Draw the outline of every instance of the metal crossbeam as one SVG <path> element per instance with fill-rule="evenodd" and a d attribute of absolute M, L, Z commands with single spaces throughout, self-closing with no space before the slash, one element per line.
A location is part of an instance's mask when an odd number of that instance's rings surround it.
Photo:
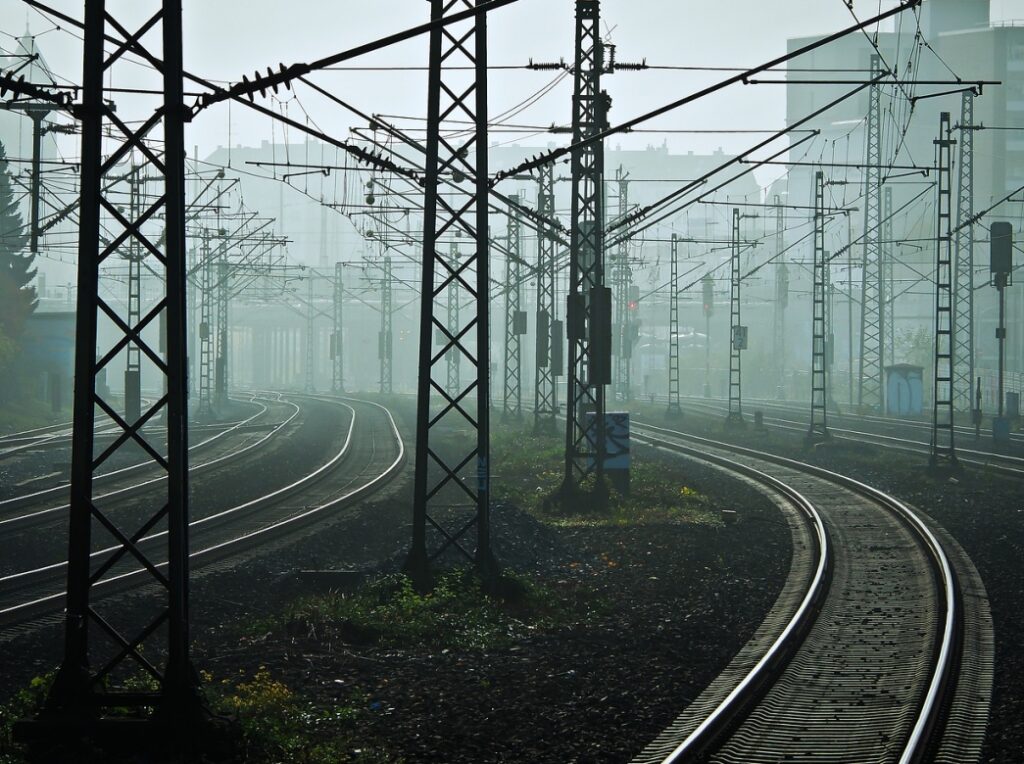
<path fill-rule="evenodd" d="M 489 282 L 487 96 L 487 16 L 480 14 L 443 28 L 435 24 L 430 34 L 423 252 L 412 545 L 406 567 L 420 589 L 430 586 L 430 563 L 450 548 L 473 560 L 485 578 L 495 571 L 490 542 L 489 427 Z M 442 373 L 450 354 L 457 354 L 471 371 L 468 380 L 453 391 L 446 390 Z M 475 0 L 431 0 L 431 22 L 440 21 L 445 15 L 477 7 Z M 468 321 L 449 326 L 445 302 L 453 289 L 459 302 L 470 302 L 475 307 Z M 455 262 L 439 248 L 441 240 L 455 236 L 471 248 Z M 441 123 L 450 118 L 469 122 L 470 127 L 450 136 Z M 461 178 L 446 197 L 438 192 L 442 175 Z M 476 550 L 466 548 L 465 536 L 476 528 Z M 462 432 L 456 440 L 445 440 L 454 426 Z M 443 338 L 439 347 L 434 347 L 435 332 Z"/>
<path fill-rule="evenodd" d="M 810 422 L 807 439 L 813 441 L 827 439 L 829 435 L 827 423 L 829 354 L 828 341 L 831 330 L 827 320 L 827 304 L 829 285 L 829 262 L 825 247 L 824 172 L 816 171 L 815 178 L 814 244 L 812 300 L 812 357 Z"/>
<path fill-rule="evenodd" d="M 556 367 L 561 357 L 562 321 L 556 321 L 555 257 L 556 241 L 552 234 L 551 225 L 547 221 L 555 220 L 554 173 L 553 164 L 546 164 L 538 168 L 538 212 L 542 221 L 538 227 L 538 254 L 536 278 L 537 289 L 536 310 L 536 344 L 534 426 L 535 432 L 553 432 L 558 409 L 556 379 L 561 370 Z"/>
<path fill-rule="evenodd" d="M 567 302 L 567 325 L 569 342 L 568 387 L 565 460 L 562 496 L 571 500 L 578 492 L 583 481 L 593 474 L 598 497 L 603 496 L 606 489 L 604 477 L 606 449 L 605 434 L 605 386 L 610 383 L 611 296 L 604 284 L 604 218 L 603 211 L 604 151 L 602 141 L 589 140 L 607 129 L 608 96 L 601 88 L 601 76 L 604 64 L 604 51 L 601 37 L 599 0 L 576 0 L 573 120 L 573 144 L 586 143 L 572 152 L 572 213 L 569 286 Z"/>
<path fill-rule="evenodd" d="M 679 315 L 679 243 L 677 234 L 673 233 L 671 237 L 669 313 L 669 329 L 668 338 L 669 350 L 668 359 L 669 379 L 668 402 L 668 415 L 674 417 L 681 417 L 680 394 Z"/>
<path fill-rule="evenodd" d="M 181 0 L 150 3 L 155 11 L 137 29 L 137 45 L 163 48 L 163 64 L 159 71 L 134 67 L 117 45 L 105 50 L 104 35 L 108 27 L 128 35 L 102 0 L 92 0 L 85 5 L 82 103 L 74 111 L 81 120 L 82 138 L 74 413 L 64 659 L 46 704 L 55 718 L 65 718 L 77 734 L 98 718 L 96 709 L 105 705 L 156 707 L 158 717 L 184 724 L 181 734 L 188 738 L 198 706 L 196 674 L 190 666 L 188 612 L 188 479 L 186 405 L 186 291 L 184 161 Z M 94 491 L 93 476 L 112 455 L 126 449 L 151 460 L 163 476 L 148 493 L 149 513 L 135 530 L 120 527 L 126 518 L 108 515 L 106 504 Z M 101 265 L 133 239 L 146 268 L 162 277 L 163 296 L 134 326 L 101 297 Z M 135 344 L 148 374 L 164 377 L 166 392 L 131 421 L 118 415 L 99 382 L 120 350 Z M 107 577 L 124 571 L 130 560 L 141 565 L 156 586 L 148 607 L 133 607 L 131 613 L 119 611 L 117 604 L 95 602 L 92 586 Z M 103 85 L 107 75 L 118 81 L 126 65 L 134 82 L 145 76 L 156 78 L 150 88 L 163 95 L 156 109 L 131 119 L 106 100 Z M 155 202 L 138 210 L 118 210 L 124 186 L 113 181 L 115 166 L 133 153 L 164 186 Z M 116 691 L 139 668 L 158 679 L 159 691 L 118 696 Z M 164 314 L 165 350 L 148 345 L 144 329 Z M 101 453 L 96 450 L 95 431 L 113 426 L 124 433 Z M 91 554 L 95 544 L 111 541 L 116 551 L 95 561 Z M 142 543 L 139 538 L 162 529 L 167 532 L 159 542 Z M 97 338 L 116 335 L 109 347 Z M 162 154 L 150 147 L 162 141 Z M 156 657 L 167 656 L 161 668 Z M 102 229 L 113 232 L 106 240 Z"/>
<path fill-rule="evenodd" d="M 957 467 L 958 461 L 955 446 L 953 383 L 954 336 L 953 268 L 952 253 L 952 200 L 951 173 L 952 149 L 956 142 L 950 136 L 950 114 L 943 111 L 940 115 L 939 138 L 935 140 L 937 187 L 936 218 L 935 341 L 933 391 L 933 414 L 930 465 L 933 469 Z"/>
<path fill-rule="evenodd" d="M 953 398 L 955 408 L 960 411 L 970 411 L 973 407 L 974 367 L 974 210 L 974 91 L 968 90 L 962 93 L 958 154 L 958 184 L 957 229 L 955 236 L 955 265 L 954 298 L 955 351 L 953 369 Z"/>
<path fill-rule="evenodd" d="M 742 410 L 742 391 L 741 382 L 742 376 L 741 359 L 743 339 L 741 333 L 743 329 L 741 322 L 740 227 L 741 214 L 739 208 L 733 208 L 730 264 L 730 331 L 729 402 L 727 422 L 731 424 L 742 424 L 744 420 Z"/>
<path fill-rule="evenodd" d="M 861 296 L 861 340 L 859 369 L 858 404 L 862 409 L 880 410 L 882 401 L 883 351 L 886 331 L 884 281 L 882 277 L 882 252 L 880 242 L 882 215 L 882 132 L 881 85 L 874 84 L 870 86 L 866 131 L 866 156 L 864 168 L 864 227 Z M 883 71 L 881 56 L 871 55 L 871 77 L 874 81 Z"/>
<path fill-rule="evenodd" d="M 520 202 L 519 195 L 513 195 L 510 213 L 508 217 L 505 291 L 504 376 L 503 419 L 508 420 L 522 418 L 521 364 L 521 338 L 525 331 L 525 313 L 521 311 L 521 267 L 522 258 L 520 217 L 517 208 Z"/>

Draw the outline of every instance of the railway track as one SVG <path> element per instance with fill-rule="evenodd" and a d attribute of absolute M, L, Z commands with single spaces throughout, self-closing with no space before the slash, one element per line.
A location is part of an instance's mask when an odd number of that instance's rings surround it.
<path fill-rule="evenodd" d="M 190 465 L 190 474 L 199 475 L 255 455 L 281 433 L 287 432 L 300 413 L 299 407 L 293 403 L 275 398 L 266 398 L 257 413 L 200 441 L 189 448 L 191 457 L 202 454 L 205 458 Z M 55 522 L 62 522 L 68 510 L 67 497 L 70 487 L 69 482 L 0 500 L 0 534 L 9 534 Z M 94 498 L 105 503 L 126 501 L 154 488 L 166 478 L 151 460 L 111 470 L 94 476 L 94 485 L 102 485 L 105 491 Z M 255 425 L 258 419 L 268 419 L 262 424 Z"/>
<path fill-rule="evenodd" d="M 764 624 L 728 667 L 680 716 L 634 760 L 634 764 L 678 764 L 695 761 L 756 763 L 791 761 L 824 762 L 973 762 L 980 756 L 991 690 L 993 653 L 991 620 L 981 579 L 960 546 L 919 512 L 884 493 L 846 477 L 799 462 L 635 421 L 636 442 L 710 463 L 758 484 L 789 504 L 788 518 L 803 517 L 804 530 L 794 533 L 794 557 L 789 580 Z M 806 541 L 819 533 L 817 544 Z"/>
<path fill-rule="evenodd" d="M 930 453 L 930 430 L 926 425 L 905 420 L 890 422 L 878 417 L 865 418 L 865 422 L 874 423 L 877 419 L 894 430 L 906 429 L 918 437 L 906 437 L 906 433 L 899 436 L 853 428 L 843 423 L 861 417 L 831 416 L 829 429 L 834 439 L 862 443 L 905 452 L 926 455 Z M 957 451 L 961 462 L 1014 478 L 1024 478 L 1024 457 L 964 446 L 962 439 Z M 774 428 L 799 434 L 807 433 L 808 423 L 807 418 L 790 418 L 801 414 L 795 410 L 786 408 L 787 416 L 775 416 L 765 413 L 764 423 Z M 692 399 L 685 402 L 685 410 L 695 411 L 711 416 L 725 416 L 728 404 L 702 399 Z M 757 405 L 761 409 L 761 401 Z"/>
<path fill-rule="evenodd" d="M 277 429 L 286 422 L 275 422 L 271 419 L 277 412 L 270 409 L 288 409 L 288 413 L 283 418 L 295 413 L 295 407 L 284 403 L 275 395 L 264 396 L 262 402 L 256 394 L 246 402 L 255 406 L 256 412 L 238 421 L 201 425 L 191 428 L 201 436 L 188 448 L 191 456 L 213 452 L 227 455 L 244 447 L 244 441 L 262 441 L 262 438 L 254 438 L 251 433 Z M 0 520 L 12 510 L 63 495 L 70 488 L 67 479 L 45 488 L 20 492 L 0 498 Z M 148 471 L 153 472 L 152 459 L 117 466 L 111 465 L 107 470 L 99 472 L 94 478 L 95 484 L 110 484 Z M 55 439 L 42 446 L 37 444 L 27 445 L 18 453 L 18 457 L 32 459 L 34 469 L 39 470 L 38 452 L 46 449 L 60 447 L 70 449 L 70 433 L 66 437 L 62 434 L 60 440 Z M 46 474 L 37 474 L 15 485 L 15 487 L 31 486 L 43 482 L 52 482 L 53 477 L 64 477 L 62 472 Z M 197 462 L 191 469 L 202 469 L 204 462 Z M 113 436 L 113 430 L 104 430 L 109 438 Z M 241 443 L 233 444 L 229 441 L 238 438 Z"/>
<path fill-rule="evenodd" d="M 319 410 L 321 420 L 327 407 L 343 408 L 349 414 L 340 442 L 323 460 L 307 471 L 295 474 L 284 484 L 239 503 L 217 508 L 190 522 L 191 558 L 193 566 L 201 566 L 257 550 L 295 534 L 387 484 L 398 474 L 405 460 L 404 442 L 389 411 L 378 404 L 350 399 L 304 397 L 310 407 Z M 61 611 L 64 597 L 63 588 L 66 561 L 26 568 L 0 578 L 0 624 L 8 632 L 15 625 Z M 151 583 L 144 570 L 126 556 L 116 556 L 117 547 L 109 547 L 93 552 L 94 563 L 104 571 L 92 590 L 100 597 Z M 159 549 L 165 533 L 154 533 L 139 540 L 139 547 L 152 553 Z M 154 567 L 163 569 L 167 563 L 158 560 Z"/>

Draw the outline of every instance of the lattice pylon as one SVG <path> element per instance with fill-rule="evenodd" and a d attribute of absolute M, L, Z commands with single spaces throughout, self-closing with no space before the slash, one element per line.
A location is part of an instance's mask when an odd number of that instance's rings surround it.
<path fill-rule="evenodd" d="M 186 392 L 187 383 L 184 128 L 187 112 L 183 101 L 181 0 L 136 4 L 154 9 L 136 28 L 121 20 L 99 0 L 85 3 L 82 101 L 75 114 L 81 119 L 82 139 L 74 407 L 64 659 L 48 698 L 49 729 L 62 718 L 68 721 L 69 735 L 88 730 L 106 705 L 155 708 L 153 719 L 179 723 L 179 744 L 192 736 L 199 707 L 196 676 L 190 661 L 188 590 L 188 525 L 189 507 Z M 152 463 L 160 475 L 147 494 L 145 518 L 131 528 L 121 527 L 127 519 L 111 514 L 92 480 L 113 456 L 130 450 Z M 147 269 L 162 283 L 163 294 L 133 325 L 104 297 L 102 265 L 131 239 L 138 243 Z M 117 413 L 97 380 L 128 345 L 135 345 L 148 374 L 163 377 L 165 393 L 142 408 L 139 418 L 130 422 Z M 133 151 L 145 164 L 147 175 L 163 189 L 134 214 L 118 207 L 125 188 L 117 166 Z M 93 593 L 97 584 L 130 568 L 139 568 L 155 588 L 125 613 L 117 601 L 98 602 Z M 117 80 L 123 69 L 141 87 L 147 86 L 137 78 L 150 76 L 149 91 L 159 94 L 151 110 L 134 115 L 110 102 L 103 86 L 107 75 Z M 157 692 L 118 693 L 139 669 L 157 681 Z M 118 435 L 97 445 L 95 430 L 114 428 Z M 159 64 L 141 70 L 125 53 Z M 162 314 L 166 340 L 152 345 Z"/>
<path fill-rule="evenodd" d="M 429 587 L 431 563 L 451 549 L 473 561 L 486 578 L 496 570 L 490 542 L 489 380 L 489 274 L 487 104 L 487 16 L 481 14 L 430 32 L 424 214 L 424 240 L 422 278 L 412 543 L 406 567 L 419 588 Z M 456 352 L 470 371 L 469 378 L 454 391 L 446 389 L 447 356 Z M 440 21 L 446 14 L 476 7 L 474 0 L 430 0 L 431 20 Z M 456 290 L 458 302 L 475 306 L 469 318 L 452 327 L 447 322 L 448 290 Z M 473 249 L 454 263 L 441 247 L 442 240 L 458 237 Z M 442 176 L 460 179 L 444 197 L 438 192 Z M 456 442 L 444 441 L 454 428 L 463 432 Z M 476 529 L 475 549 L 466 543 L 467 533 Z M 458 131 L 447 130 L 444 123 L 458 120 Z M 435 332 L 442 339 L 435 349 Z"/>
<path fill-rule="evenodd" d="M 571 500 L 584 480 L 593 473 L 597 492 L 602 495 L 606 489 L 604 476 L 606 452 L 605 429 L 605 389 L 610 380 L 611 298 L 604 284 L 604 158 L 603 141 L 592 141 L 572 153 L 572 213 L 569 290 L 567 305 L 569 349 L 565 467 L 561 494 Z M 574 77 L 573 142 L 578 144 L 597 135 L 607 127 L 608 100 L 600 85 L 604 54 L 601 36 L 599 0 L 577 0 Z"/>
<path fill-rule="evenodd" d="M 827 413 L 829 396 L 828 383 L 829 362 L 827 345 L 830 331 L 827 319 L 828 312 L 827 308 L 829 277 L 829 265 L 825 245 L 824 178 L 823 172 L 817 171 L 815 175 L 813 264 L 812 289 L 812 355 L 810 423 L 807 438 L 810 442 L 829 438 Z"/>
<path fill-rule="evenodd" d="M 556 309 L 555 288 L 555 240 L 548 221 L 555 219 L 554 175 L 551 163 L 540 166 L 538 170 L 538 210 L 541 220 L 538 231 L 536 330 L 535 398 L 534 405 L 534 428 L 536 432 L 552 432 L 555 428 L 558 408 L 556 378 L 557 371 L 554 367 L 555 343 L 561 343 L 561 336 L 554 333 Z"/>
<path fill-rule="evenodd" d="M 880 242 L 882 215 L 882 130 L 881 85 L 876 83 L 869 87 L 869 105 L 866 128 L 866 152 L 864 178 L 864 228 L 861 297 L 861 319 L 858 404 L 862 409 L 877 411 L 881 409 L 883 382 L 883 364 L 882 355 L 886 328 L 884 282 L 882 278 L 882 252 Z M 871 79 L 876 80 L 882 73 L 881 56 L 871 55 Z"/>
<path fill-rule="evenodd" d="M 957 229 L 954 236 L 955 250 L 954 313 L 955 339 L 953 395 L 954 407 L 959 411 L 970 411 L 973 407 L 974 371 L 974 186 L 974 91 L 968 90 L 962 93 L 958 154 L 958 184 Z"/>
<path fill-rule="evenodd" d="M 950 134 L 950 114 L 943 111 L 940 115 L 939 137 L 934 141 L 937 192 L 936 211 L 935 334 L 933 390 L 933 408 L 930 465 L 933 469 L 957 468 L 958 462 L 955 446 L 953 379 L 955 339 L 953 288 L 952 229 L 952 149 L 955 143 Z"/>

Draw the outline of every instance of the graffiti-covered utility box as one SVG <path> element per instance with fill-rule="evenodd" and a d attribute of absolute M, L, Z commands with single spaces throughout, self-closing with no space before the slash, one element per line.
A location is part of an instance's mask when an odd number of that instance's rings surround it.
<path fill-rule="evenodd" d="M 605 412 L 605 433 L 606 451 L 604 463 L 606 476 L 616 490 L 624 494 L 629 492 L 629 479 L 631 462 L 630 447 L 630 416 L 628 412 Z M 586 419 L 588 431 L 588 446 L 596 441 L 596 430 L 594 414 L 589 412 Z"/>
<path fill-rule="evenodd" d="M 923 367 L 906 364 L 897 364 L 885 368 L 886 383 L 885 390 L 885 409 L 887 414 L 893 416 L 916 416 L 923 413 Z"/>

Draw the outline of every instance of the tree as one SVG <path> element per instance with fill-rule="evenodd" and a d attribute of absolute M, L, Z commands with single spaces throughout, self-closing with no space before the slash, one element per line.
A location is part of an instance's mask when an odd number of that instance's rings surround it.
<path fill-rule="evenodd" d="M 0 333 L 15 342 L 20 338 L 26 321 L 38 305 L 36 290 L 31 284 L 36 275 L 33 252 L 25 252 L 28 237 L 13 190 L 8 168 L 6 152 L 0 141 Z"/>

